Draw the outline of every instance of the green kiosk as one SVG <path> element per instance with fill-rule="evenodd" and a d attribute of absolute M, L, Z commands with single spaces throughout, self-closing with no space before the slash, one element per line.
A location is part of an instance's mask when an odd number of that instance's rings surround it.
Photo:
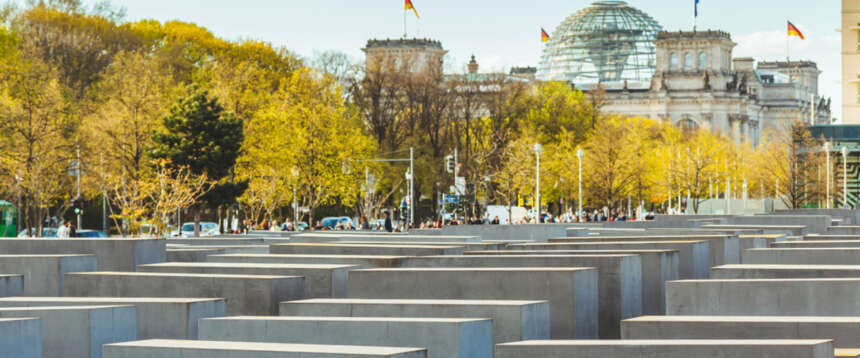
<path fill-rule="evenodd" d="M 0 200 L 0 237 L 17 237 L 17 208 L 10 202 Z"/>

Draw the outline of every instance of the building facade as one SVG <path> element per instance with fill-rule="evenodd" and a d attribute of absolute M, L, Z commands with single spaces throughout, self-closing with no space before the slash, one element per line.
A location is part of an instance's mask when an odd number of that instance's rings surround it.
<path fill-rule="evenodd" d="M 732 54 L 736 45 L 728 33 L 720 31 L 664 32 L 659 24 L 648 15 L 622 1 L 597 1 L 563 21 L 558 27 L 544 49 L 537 75 L 538 80 L 565 81 L 584 91 L 593 91 L 599 86 L 607 92 L 605 111 L 664 120 L 686 127 L 704 127 L 727 135 L 739 142 L 748 141 L 757 144 L 765 130 L 787 125 L 799 120 L 810 124 L 830 123 L 830 101 L 818 96 L 818 81 L 820 72 L 815 63 L 803 61 L 757 63 L 751 58 L 734 58 Z M 860 0 L 844 1 L 860 4 Z"/>
<path fill-rule="evenodd" d="M 362 50 L 365 54 L 365 66 L 368 73 L 374 70 L 393 71 L 405 70 L 412 73 L 427 72 L 442 75 L 444 57 L 447 53 L 439 41 L 427 39 L 405 39 L 388 39 L 382 40 L 370 39 Z"/>
<path fill-rule="evenodd" d="M 842 24 L 841 28 L 842 40 L 842 107 L 843 111 L 842 116 L 842 124 L 860 124 L 860 1 L 856 0 L 842 0 Z"/>
<path fill-rule="evenodd" d="M 704 127 L 729 136 L 739 142 L 748 141 L 757 146 L 763 131 L 770 127 L 775 129 L 798 120 L 806 122 L 826 123 L 830 117 L 829 103 L 817 96 L 819 70 L 815 64 L 810 62 L 760 62 L 757 67 L 753 58 L 732 58 L 732 52 L 735 45 L 728 33 L 719 31 L 700 31 L 696 32 L 661 32 L 655 42 L 657 50 L 656 71 L 647 89 L 631 88 L 625 84 L 604 84 L 609 100 L 605 110 L 609 112 L 666 120 L 683 127 Z M 813 106 L 816 114 L 813 120 Z"/>

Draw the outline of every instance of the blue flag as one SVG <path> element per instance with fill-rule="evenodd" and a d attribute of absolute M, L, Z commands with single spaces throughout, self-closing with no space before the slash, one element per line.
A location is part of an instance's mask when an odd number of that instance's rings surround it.
<path fill-rule="evenodd" d="M 701 0 L 695 0 L 694 11 L 694 16 L 697 17 L 698 15 L 698 5 L 700 1 Z"/>

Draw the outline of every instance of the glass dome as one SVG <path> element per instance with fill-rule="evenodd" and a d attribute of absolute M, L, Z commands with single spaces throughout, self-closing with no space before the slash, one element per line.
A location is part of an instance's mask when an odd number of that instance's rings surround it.
<path fill-rule="evenodd" d="M 646 13 L 629 6 L 625 1 L 598 1 L 567 18 L 558 26 L 544 48 L 539 66 L 538 78 L 542 80 L 568 81 L 578 84 L 623 81 L 650 81 L 656 67 L 656 49 L 653 42 L 663 27 Z"/>

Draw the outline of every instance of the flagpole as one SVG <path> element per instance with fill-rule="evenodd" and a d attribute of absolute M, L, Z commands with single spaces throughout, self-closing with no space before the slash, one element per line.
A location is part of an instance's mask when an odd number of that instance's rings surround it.
<path fill-rule="evenodd" d="M 406 14 L 407 10 L 405 8 L 403 11 L 403 39 L 406 39 L 407 37 L 407 23 Z"/>
<path fill-rule="evenodd" d="M 698 0 L 694 0 L 694 7 L 693 26 L 693 32 L 696 32 L 697 22 L 697 8 Z"/>
<path fill-rule="evenodd" d="M 788 64 L 790 64 L 790 46 L 789 48 L 790 40 L 790 35 L 786 29 L 786 59 Z M 788 27 L 788 22 L 787 25 Z"/>

